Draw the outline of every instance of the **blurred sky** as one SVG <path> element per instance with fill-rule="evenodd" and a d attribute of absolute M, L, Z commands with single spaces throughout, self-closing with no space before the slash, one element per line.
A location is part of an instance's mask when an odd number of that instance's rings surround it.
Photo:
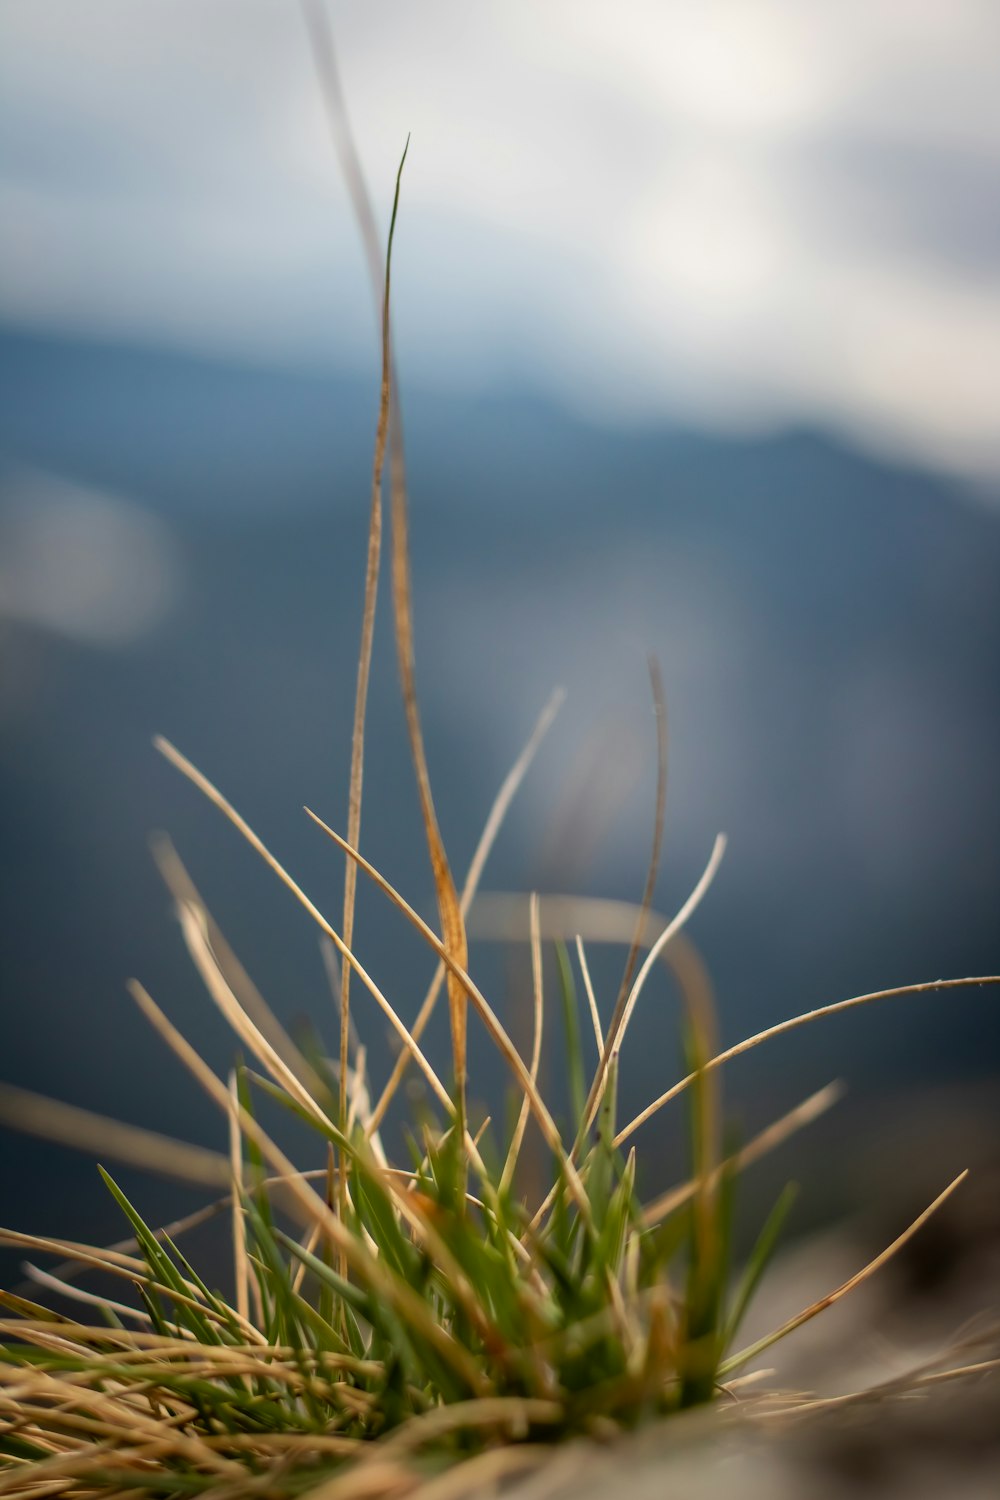
<path fill-rule="evenodd" d="M 383 218 L 406 133 L 412 131 L 398 261 L 398 325 L 406 379 L 463 389 L 527 384 L 565 404 L 629 421 L 674 417 L 712 427 L 810 422 L 888 455 L 964 477 L 995 498 L 1000 477 L 1000 7 L 992 0 L 626 0 L 553 0 L 533 5 L 502 0 L 369 0 L 330 6 L 357 137 Z M 0 24 L 0 319 L 240 355 L 261 364 L 313 362 L 352 371 L 372 360 L 373 331 L 356 234 L 333 162 L 299 9 L 287 0 L 3 0 Z"/>

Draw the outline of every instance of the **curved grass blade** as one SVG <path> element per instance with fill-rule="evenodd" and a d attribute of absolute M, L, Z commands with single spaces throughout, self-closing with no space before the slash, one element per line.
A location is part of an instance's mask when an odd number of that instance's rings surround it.
<path fill-rule="evenodd" d="M 738 1043 L 712 1058 L 705 1064 L 705 1071 L 711 1071 L 761 1044 L 806 1024 L 880 1000 L 947 990 L 1000 984 L 1000 975 L 944 979 L 894 987 L 849 998 L 795 1016 L 765 1029 Z M 656 1113 L 693 1083 L 696 1075 L 690 1072 L 649 1105 L 619 1133 L 615 1144 L 621 1145 Z"/>
<path fill-rule="evenodd" d="M 947 1200 L 968 1176 L 966 1169 L 957 1176 L 931 1204 L 884 1250 L 857 1273 L 832 1292 L 819 1299 L 775 1330 L 738 1353 L 726 1359 L 720 1369 L 720 1374 L 724 1376 L 740 1368 L 799 1327 L 847 1295 L 879 1269 L 903 1247 Z"/>

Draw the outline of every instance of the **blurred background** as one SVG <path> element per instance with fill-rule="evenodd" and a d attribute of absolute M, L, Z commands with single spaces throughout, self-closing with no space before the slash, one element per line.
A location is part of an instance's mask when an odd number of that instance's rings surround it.
<path fill-rule="evenodd" d="M 507 822 L 483 885 L 639 899 L 651 842 L 656 743 L 645 656 L 662 662 L 670 726 L 669 802 L 658 910 L 673 911 L 696 880 L 719 829 L 731 840 L 720 877 L 690 930 L 710 967 L 726 1042 L 794 1012 L 883 986 L 1000 970 L 1000 86 L 1000 11 L 988 0 L 830 6 L 818 0 L 551 1 L 548 5 L 330 4 L 345 94 L 383 233 L 402 145 L 411 133 L 394 265 L 396 331 L 409 456 L 418 678 L 441 824 L 456 872 L 463 873 L 496 790 L 553 686 L 569 697 Z M 135 973 L 219 1070 L 234 1046 L 189 966 L 147 843 L 167 828 L 226 933 L 282 1018 L 335 1027 L 316 931 L 236 834 L 152 750 L 164 732 L 218 782 L 331 917 L 342 901 L 343 861 L 300 811 L 305 802 L 343 830 L 378 376 L 378 337 L 358 234 L 331 146 L 301 11 L 273 0 L 5 0 L 0 22 L 0 850 L 2 864 L 3 1080 L 186 1138 L 221 1145 L 222 1122 L 135 1012 L 123 985 Z M 1000 1109 L 1000 994 L 987 988 L 888 1002 L 798 1033 L 733 1065 L 730 1108 L 748 1131 L 836 1076 L 851 1094 L 812 1138 L 802 1222 L 857 1199 L 877 1169 L 895 1192 L 928 1171 L 931 1190 L 991 1147 Z M 405 740 L 384 577 L 370 710 L 363 850 L 428 915 L 434 901 Z M 122 1226 L 87 1157 L 2 1132 L 3 1221 L 40 1232 L 115 1239 Z M 377 894 L 361 889 L 357 951 L 405 1016 L 416 1014 L 432 965 Z M 637 1018 L 624 1096 L 638 1110 L 679 1068 L 678 997 L 657 977 Z M 526 955 L 478 942 L 472 962 L 518 1036 L 525 1035 Z M 647 1127 L 650 1186 L 678 1167 L 680 1113 Z M 121 1173 L 151 1216 L 181 1211 L 192 1192 Z M 358 985 L 355 1008 L 380 1081 L 392 1048 Z M 478 1037 L 473 1059 L 486 1103 L 500 1097 L 500 1067 Z M 610 1011 L 624 955 L 594 951 L 601 1001 Z"/>

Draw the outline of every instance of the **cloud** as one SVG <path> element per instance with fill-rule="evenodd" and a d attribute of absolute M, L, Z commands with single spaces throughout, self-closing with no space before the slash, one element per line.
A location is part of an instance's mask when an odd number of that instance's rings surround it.
<path fill-rule="evenodd" d="M 407 377 L 456 384 L 525 380 L 577 405 L 623 419 L 670 417 L 714 425 L 799 421 L 831 426 L 882 450 L 994 483 L 1000 474 L 1000 431 L 990 394 L 1000 377 L 1000 98 L 993 61 L 1000 52 L 1000 10 L 989 0 L 874 0 L 862 7 L 801 0 L 639 0 L 617 9 L 595 0 L 549 0 L 544 7 L 389 0 L 377 7 L 332 7 L 344 82 L 383 221 L 403 139 L 413 131 L 399 248 L 396 314 Z M 0 317 L 277 359 L 354 365 L 372 360 L 373 332 L 357 236 L 336 174 L 297 8 L 247 0 L 88 0 L 7 0 L 2 17 L 0 213 L 10 228 L 0 249 Z"/>

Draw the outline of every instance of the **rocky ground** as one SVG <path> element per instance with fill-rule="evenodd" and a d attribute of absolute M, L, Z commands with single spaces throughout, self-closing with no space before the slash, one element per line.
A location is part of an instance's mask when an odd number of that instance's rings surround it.
<path fill-rule="evenodd" d="M 609 1500 L 620 1491 L 630 1500 L 833 1500 L 996 1500 L 1000 1493 L 1000 1144 L 986 1114 L 972 1123 L 954 1099 L 928 1098 L 920 1117 L 874 1119 L 857 1167 L 874 1208 L 847 1233 L 833 1232 L 804 1241 L 786 1253 L 771 1272 L 745 1330 L 747 1343 L 848 1279 L 899 1232 L 903 1204 L 916 1213 L 957 1169 L 968 1164 L 971 1175 L 947 1205 L 896 1258 L 848 1297 L 767 1353 L 773 1373 L 735 1391 L 729 1405 L 670 1422 L 611 1447 L 570 1447 L 508 1490 L 514 1500 Z M 995 1364 L 952 1380 L 946 1371 Z"/>

